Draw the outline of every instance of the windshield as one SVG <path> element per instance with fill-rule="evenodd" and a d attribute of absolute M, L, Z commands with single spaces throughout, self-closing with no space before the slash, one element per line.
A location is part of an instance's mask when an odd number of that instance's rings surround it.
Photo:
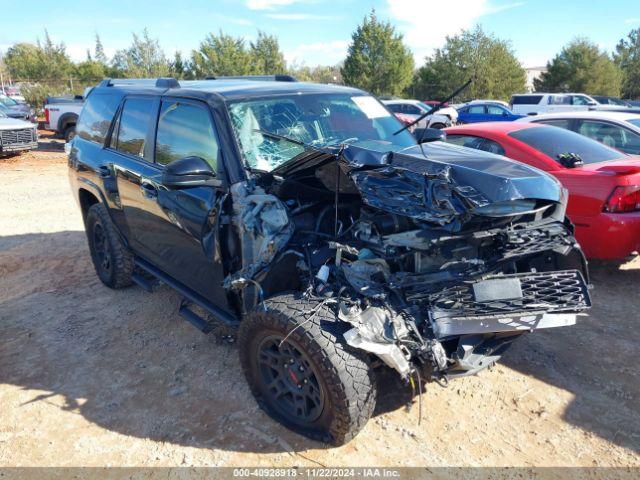
<path fill-rule="evenodd" d="M 0 111 L 0 118 L 6 118 L 7 116 L 1 108 Z"/>
<path fill-rule="evenodd" d="M 566 130 L 558 127 L 548 126 L 525 128 L 509 133 L 509 136 L 518 140 L 545 154 L 554 160 L 559 161 L 559 156 L 565 154 L 578 154 L 585 164 L 595 163 L 622 158 L 624 154 L 614 149 L 608 147 L 596 141 L 571 131 Z"/>
<path fill-rule="evenodd" d="M 13 106 L 19 104 L 16 101 L 6 96 L 4 96 L 0 95 L 0 103 L 1 103 L 6 106 Z"/>
<path fill-rule="evenodd" d="M 248 167 L 269 172 L 309 149 L 340 145 L 344 143 L 357 144 L 378 150 L 395 151 L 417 144 L 414 138 L 407 130 L 395 135 L 393 134 L 403 126 L 380 102 L 371 96 L 343 94 L 294 94 L 281 96 L 232 102 L 228 106 L 234 130 Z"/>
<path fill-rule="evenodd" d="M 423 102 L 419 102 L 420 107 L 425 111 L 429 111 L 433 109 L 436 105 L 430 105 L 426 104 Z"/>

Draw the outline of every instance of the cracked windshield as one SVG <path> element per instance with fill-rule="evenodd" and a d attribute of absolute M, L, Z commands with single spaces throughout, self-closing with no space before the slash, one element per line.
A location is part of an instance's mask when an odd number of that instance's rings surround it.
<path fill-rule="evenodd" d="M 231 103 L 229 108 L 236 135 L 248 167 L 269 172 L 309 149 L 344 144 L 356 144 L 377 150 L 394 151 L 416 144 L 413 137 L 407 130 L 395 135 L 393 134 L 403 126 L 372 96 L 356 96 L 349 94 L 298 94 L 288 96 Z"/>

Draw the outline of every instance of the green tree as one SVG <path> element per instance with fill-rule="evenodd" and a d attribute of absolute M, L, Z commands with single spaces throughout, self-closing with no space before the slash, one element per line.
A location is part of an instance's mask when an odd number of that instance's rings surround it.
<path fill-rule="evenodd" d="M 352 35 L 352 41 L 348 49 L 348 53 L 341 71 L 344 82 L 349 85 L 364 89 L 378 95 L 388 94 L 396 95 L 402 92 L 411 82 L 414 68 L 414 62 L 412 54 L 408 47 L 404 45 L 402 35 L 396 32 L 394 27 L 388 22 L 379 21 L 374 10 L 364 19 Z"/>
<path fill-rule="evenodd" d="M 252 73 L 268 75 L 275 74 L 280 74 L 286 72 L 286 66 L 284 56 L 279 47 L 278 39 L 274 36 L 268 35 L 266 33 L 259 31 L 257 40 L 250 43 L 249 53 L 251 57 L 252 69 Z"/>
<path fill-rule="evenodd" d="M 343 83 L 341 71 L 342 65 L 326 66 L 320 66 L 310 67 L 305 65 L 293 64 L 288 68 L 288 73 L 296 77 L 300 81 L 330 84 L 328 83 L 341 84 Z"/>
<path fill-rule="evenodd" d="M 168 76 L 169 72 L 170 66 L 164 52 L 160 46 L 158 40 L 150 38 L 149 33 L 145 27 L 141 36 L 133 34 L 133 43 L 127 48 L 118 50 L 114 56 L 112 63 L 113 67 L 126 76 L 135 78 Z"/>
<path fill-rule="evenodd" d="M 535 91 L 560 92 L 581 92 L 589 94 L 595 94 L 616 96 L 620 95 L 622 79 L 622 73 L 617 65 L 613 61 L 606 52 L 600 50 L 597 45 L 585 38 L 576 38 L 562 49 L 560 53 L 547 63 L 547 71 L 534 81 Z"/>
<path fill-rule="evenodd" d="M 21 43 L 16 44 L 8 49 L 5 58 L 5 62 L 8 69 L 14 80 L 48 80 L 66 78 L 73 70 L 73 64 L 66 53 L 66 49 L 63 43 L 55 44 L 51 39 L 47 31 L 45 29 L 45 41 L 41 44 L 38 40 L 37 44 Z"/>
<path fill-rule="evenodd" d="M 427 57 L 424 65 L 418 69 L 408 93 L 414 97 L 424 99 L 444 99 L 469 79 L 473 78 L 472 84 L 453 101 L 461 101 L 476 98 L 507 99 L 515 92 L 519 92 L 525 89 L 526 77 L 525 72 L 515 55 L 509 43 L 483 31 L 479 24 L 474 29 L 463 30 L 457 35 L 447 37 L 444 47 L 435 50 L 432 56 Z"/>
<path fill-rule="evenodd" d="M 176 51 L 174 55 L 174 59 L 171 63 L 170 70 L 170 75 L 178 79 L 187 79 L 192 78 L 188 62 L 182 59 L 182 55 L 180 51 Z"/>
<path fill-rule="evenodd" d="M 75 74 L 81 81 L 86 82 L 96 81 L 100 80 L 106 76 L 105 65 L 99 62 L 90 58 L 83 62 L 79 63 L 75 66 Z"/>
<path fill-rule="evenodd" d="M 96 61 L 101 63 L 104 65 L 108 65 L 108 60 L 104 50 L 104 48 L 99 35 L 96 32 L 95 39 L 94 57 Z"/>
<path fill-rule="evenodd" d="M 194 74 L 197 78 L 202 78 L 208 76 L 225 76 L 246 75 L 252 73 L 251 56 L 246 47 L 244 39 L 231 36 L 220 31 L 217 35 L 210 33 L 200 44 L 198 50 L 192 50 L 191 63 Z"/>
<path fill-rule="evenodd" d="M 614 55 L 614 59 L 622 72 L 622 94 L 623 98 L 627 98 L 636 99 L 640 98 L 640 29 L 635 29 L 630 32 L 626 38 L 621 40 L 616 47 L 616 51 Z"/>

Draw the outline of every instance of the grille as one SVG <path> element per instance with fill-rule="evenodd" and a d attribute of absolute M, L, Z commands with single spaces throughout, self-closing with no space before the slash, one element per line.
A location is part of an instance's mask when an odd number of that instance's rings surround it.
<path fill-rule="evenodd" d="M 545 227 L 529 229 L 520 229 L 507 233 L 507 240 L 504 244 L 503 249 L 504 258 L 510 258 L 542 252 L 556 249 L 571 248 L 573 244 L 573 239 L 561 224 L 555 223 Z"/>
<path fill-rule="evenodd" d="M 30 128 L 25 129 L 11 130 L 4 130 L 0 131 L 0 139 L 2 145 L 13 145 L 18 144 L 31 143 L 35 141 L 34 134 L 34 130 Z"/>
<path fill-rule="evenodd" d="M 515 278 L 520 280 L 522 292 L 522 298 L 511 300 L 495 300 L 484 302 L 476 302 L 471 283 L 448 288 L 430 297 L 434 318 L 443 317 L 487 317 L 505 315 L 516 313 L 553 312 L 575 312 L 583 310 L 591 306 L 587 286 L 580 272 L 572 270 L 551 272 L 529 273 L 489 277 L 488 279 Z"/>

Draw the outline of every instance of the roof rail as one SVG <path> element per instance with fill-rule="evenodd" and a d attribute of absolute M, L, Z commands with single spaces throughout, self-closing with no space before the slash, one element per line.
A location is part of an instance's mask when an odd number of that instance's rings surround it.
<path fill-rule="evenodd" d="M 141 79 L 120 78 L 116 79 L 106 78 L 100 82 L 99 86 L 102 87 L 125 86 L 141 86 L 161 88 L 180 88 L 180 84 L 175 78 L 167 77 L 160 77 L 162 78 L 152 79 L 149 78 Z"/>
<path fill-rule="evenodd" d="M 257 75 L 235 76 L 209 76 L 205 77 L 205 80 L 218 80 L 237 79 L 255 81 L 267 81 L 290 82 L 297 82 L 298 80 L 293 76 L 285 74 L 276 74 L 274 75 Z"/>

